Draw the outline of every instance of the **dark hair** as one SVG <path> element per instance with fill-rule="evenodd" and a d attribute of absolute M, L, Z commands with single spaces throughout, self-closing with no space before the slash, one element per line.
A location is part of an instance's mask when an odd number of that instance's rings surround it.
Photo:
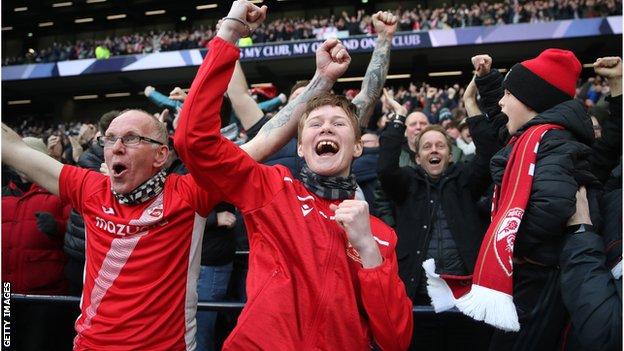
<path fill-rule="evenodd" d="M 116 110 L 112 110 L 103 114 L 98 121 L 98 128 L 101 134 L 104 135 L 109 126 L 113 119 L 120 115 L 122 111 Z"/>

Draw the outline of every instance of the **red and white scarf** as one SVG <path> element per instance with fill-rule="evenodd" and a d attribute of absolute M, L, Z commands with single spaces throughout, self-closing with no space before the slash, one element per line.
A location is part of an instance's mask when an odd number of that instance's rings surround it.
<path fill-rule="evenodd" d="M 540 140 L 547 131 L 554 129 L 563 129 L 560 125 L 548 124 L 532 126 L 518 137 L 513 137 L 508 144 L 513 145 L 505 170 L 501 186 L 495 186 L 492 204 L 491 222 L 482 242 L 472 276 L 439 275 L 435 273 L 435 263 L 433 258 L 422 263 L 428 278 L 428 291 L 436 313 L 456 307 L 463 313 L 477 320 L 483 321 L 497 328 L 508 331 L 518 331 L 520 327 L 516 310 L 513 300 L 513 251 L 516 234 L 520 226 L 522 218 L 530 196 L 535 165 Z"/>

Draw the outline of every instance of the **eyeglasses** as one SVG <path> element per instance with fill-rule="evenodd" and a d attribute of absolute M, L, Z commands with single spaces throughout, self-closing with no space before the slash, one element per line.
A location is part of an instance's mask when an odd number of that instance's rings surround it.
<path fill-rule="evenodd" d="M 120 140 L 124 146 L 129 146 L 138 145 L 142 141 L 144 141 L 160 145 L 164 145 L 162 142 L 146 137 L 135 135 L 127 135 L 122 137 L 112 136 L 99 136 L 97 139 L 99 145 L 103 147 L 111 147 L 118 141 L 116 140 Z"/>

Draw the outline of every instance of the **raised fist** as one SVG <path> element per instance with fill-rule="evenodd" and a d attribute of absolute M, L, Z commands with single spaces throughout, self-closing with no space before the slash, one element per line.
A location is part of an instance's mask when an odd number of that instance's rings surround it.
<path fill-rule="evenodd" d="M 338 39 L 332 39 L 328 39 L 316 50 L 316 60 L 317 72 L 321 75 L 330 80 L 335 81 L 344 74 L 348 67 L 351 60 L 351 58 L 346 49 Z"/>
<path fill-rule="evenodd" d="M 375 29 L 376 33 L 381 36 L 392 36 L 396 32 L 398 20 L 398 17 L 388 11 L 379 11 L 372 16 L 372 22 Z"/>
<path fill-rule="evenodd" d="M 148 97 L 152 94 L 151 93 L 155 91 L 155 88 L 152 86 L 146 86 L 144 90 L 144 93 L 146 97 Z"/>
<path fill-rule="evenodd" d="M 597 74 L 606 78 L 611 78 L 622 77 L 622 59 L 619 57 L 605 57 L 601 58 L 598 58 L 593 65 L 594 69 Z"/>
<path fill-rule="evenodd" d="M 221 24 L 221 28 L 228 26 L 232 29 L 235 28 L 242 38 L 249 35 L 265 20 L 267 8 L 264 4 L 261 8 L 246 0 L 237 0 L 233 2 L 227 17 L 238 19 L 247 24 L 249 31 L 240 28 L 244 25 L 233 20 L 226 20 Z"/>
<path fill-rule="evenodd" d="M 492 63 L 492 59 L 489 55 L 485 54 L 482 54 L 471 57 L 471 61 L 477 75 L 477 76 L 481 77 L 489 73 L 490 72 Z"/>
<path fill-rule="evenodd" d="M 175 87 L 169 94 L 169 99 L 175 100 L 179 101 L 184 102 L 187 97 L 187 93 L 181 88 L 179 87 Z"/>

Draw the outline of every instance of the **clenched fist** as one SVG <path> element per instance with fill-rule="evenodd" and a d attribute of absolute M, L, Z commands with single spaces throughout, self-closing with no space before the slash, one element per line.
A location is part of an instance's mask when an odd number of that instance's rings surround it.
<path fill-rule="evenodd" d="M 472 56 L 471 61 L 474 67 L 477 76 L 481 77 L 489 73 L 491 69 L 492 62 L 492 58 L 489 55 L 485 54 L 479 54 L 481 55 Z"/>
<path fill-rule="evenodd" d="M 334 219 L 345 231 L 349 242 L 359 254 L 364 268 L 369 268 L 377 266 L 383 262 L 381 254 L 371 232 L 368 205 L 365 201 L 357 200 L 345 200 L 338 205 L 330 205 L 330 209 L 335 212 Z"/>
<path fill-rule="evenodd" d="M 372 16 L 372 22 L 376 32 L 380 36 L 393 36 L 397 29 L 398 17 L 390 12 L 388 11 L 379 11 Z"/>
<path fill-rule="evenodd" d="M 316 50 L 316 59 L 317 73 L 326 78 L 334 82 L 344 74 L 348 67 L 351 61 L 351 57 L 342 43 L 337 39 L 328 39 Z"/>

